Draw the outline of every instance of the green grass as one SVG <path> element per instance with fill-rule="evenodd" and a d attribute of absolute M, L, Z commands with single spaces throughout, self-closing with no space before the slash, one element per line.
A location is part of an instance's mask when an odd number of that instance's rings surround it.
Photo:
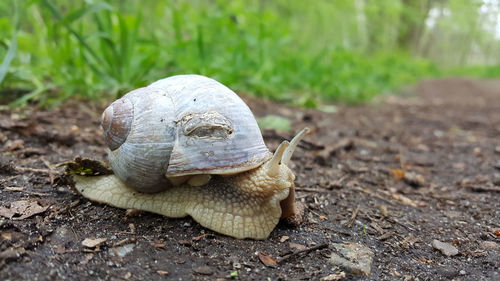
<path fill-rule="evenodd" d="M 306 5 L 300 1 L 185 1 L 118 1 L 4 0 L 0 5 L 0 58 L 4 59 L 0 67 L 0 89 L 24 89 L 30 92 L 14 101 L 14 105 L 22 105 L 31 100 L 44 104 L 58 104 L 67 99 L 75 97 L 98 101 L 117 97 L 134 88 L 144 86 L 160 78 L 183 73 L 197 73 L 214 78 L 237 91 L 314 108 L 321 101 L 356 103 L 368 101 L 377 94 L 397 91 L 400 87 L 417 81 L 422 78 L 442 75 L 443 71 L 428 60 L 417 58 L 394 46 L 390 29 L 396 22 L 401 5 L 387 5 L 383 11 L 393 11 L 377 20 L 387 19 L 384 29 L 377 38 L 375 49 L 358 34 L 353 15 L 355 11 L 354 1 L 342 0 L 333 5 L 328 1 L 318 1 L 316 5 Z M 490 74 L 482 68 L 473 72 L 482 76 Z M 18 13 L 24 20 L 17 25 L 15 17 Z M 498 76 L 498 68 L 490 73 Z"/>

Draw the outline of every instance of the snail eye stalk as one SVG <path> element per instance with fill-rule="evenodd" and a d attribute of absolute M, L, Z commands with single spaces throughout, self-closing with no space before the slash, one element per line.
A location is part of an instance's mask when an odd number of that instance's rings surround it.
<path fill-rule="evenodd" d="M 298 144 L 305 136 L 307 134 L 310 132 L 310 128 L 306 127 L 297 134 L 290 142 L 290 144 L 285 151 L 281 161 L 282 164 L 288 165 L 295 150 Z"/>

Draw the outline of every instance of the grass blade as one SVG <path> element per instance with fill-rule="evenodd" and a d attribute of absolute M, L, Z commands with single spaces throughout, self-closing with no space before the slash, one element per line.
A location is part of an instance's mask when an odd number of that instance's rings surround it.
<path fill-rule="evenodd" d="M 98 63 L 102 63 L 102 60 L 95 52 L 91 47 L 84 39 L 81 35 L 74 30 L 69 24 L 64 24 L 63 26 L 73 35 L 74 35 L 79 42 L 90 54 L 92 58 L 96 60 Z M 48 0 L 42 0 L 42 3 L 49 8 L 49 9 L 56 19 L 60 21 L 63 19 L 62 15 L 52 3 Z"/>
<path fill-rule="evenodd" d="M 36 97 L 37 96 L 50 89 L 52 88 L 50 87 L 46 86 L 44 87 L 40 87 L 21 97 L 17 99 L 9 105 L 11 106 L 9 107 L 16 107 L 25 106 L 27 102 L 31 99 Z"/>
<path fill-rule="evenodd" d="M 17 32 L 14 32 L 11 42 L 11 43 L 2 63 L 0 66 L 0 85 L 2 84 L 3 80 L 5 77 L 10 66 L 10 64 L 17 52 Z"/>
<path fill-rule="evenodd" d="M 0 67 L 0 85 L 1 85 L 7 73 L 9 68 L 12 61 L 16 55 L 18 46 L 17 37 L 18 15 L 18 8 L 17 3 L 18 2 L 14 1 L 14 27 L 12 36 L 11 43 Z"/>
<path fill-rule="evenodd" d="M 112 6 L 105 2 L 97 2 L 99 3 L 90 4 L 83 7 L 75 11 L 70 13 L 63 18 L 61 19 L 61 23 L 65 25 L 73 22 L 79 19 L 88 14 L 98 13 L 99 12 L 103 10 L 113 10 Z"/>

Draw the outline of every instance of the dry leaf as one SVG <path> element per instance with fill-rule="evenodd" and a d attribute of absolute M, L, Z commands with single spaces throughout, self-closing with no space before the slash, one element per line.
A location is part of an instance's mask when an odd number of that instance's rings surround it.
<path fill-rule="evenodd" d="M 405 175 L 405 174 L 404 170 L 400 169 L 394 169 L 390 172 L 392 172 L 394 178 L 399 179 L 403 179 Z"/>
<path fill-rule="evenodd" d="M 280 238 L 280 242 L 282 243 L 289 239 L 289 236 L 283 236 Z"/>
<path fill-rule="evenodd" d="M 277 266 L 277 262 L 276 259 L 269 255 L 261 252 L 260 253 L 259 251 L 258 256 L 260 260 L 265 266 L 270 267 L 275 267 Z"/>
<path fill-rule="evenodd" d="M 107 241 L 107 238 L 86 238 L 86 239 L 82 241 L 82 245 L 89 248 L 93 248 L 99 246 L 104 242 Z"/>
<path fill-rule="evenodd" d="M 2 216 L 14 220 L 22 220 L 32 216 L 43 212 L 47 210 L 49 206 L 44 206 L 46 207 L 41 206 L 35 201 L 24 200 L 21 200 L 10 203 L 10 208 L 0 207 L 0 216 Z M 16 215 L 20 215 L 17 218 Z"/>

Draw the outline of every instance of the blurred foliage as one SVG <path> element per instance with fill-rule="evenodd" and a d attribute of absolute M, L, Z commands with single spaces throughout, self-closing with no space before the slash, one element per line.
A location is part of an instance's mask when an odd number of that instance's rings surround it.
<path fill-rule="evenodd" d="M 276 115 L 270 114 L 258 119 L 257 120 L 259 126 L 261 130 L 268 129 L 274 129 L 280 131 L 287 132 L 291 130 L 291 123 L 289 119 Z"/>
<path fill-rule="evenodd" d="M 495 53 L 500 47 L 497 30 L 491 26 L 498 26 L 499 2 L 484 0 L 433 1 L 429 0 L 390 0 L 386 1 L 366 0 L 319 0 L 312 2 L 295 0 L 207 1 L 198 0 L 190 1 L 89 0 L 81 1 L 44 0 L 5 0 L 0 2 L 0 84 L 0 94 L 11 92 L 25 93 L 14 101 L 14 105 L 21 105 L 32 99 L 45 104 L 57 104 L 70 97 L 76 96 L 94 100 L 115 98 L 134 88 L 144 86 L 160 78 L 183 73 L 197 73 L 211 77 L 238 91 L 315 108 L 322 100 L 353 103 L 368 101 L 377 94 L 394 91 L 421 78 L 453 74 L 483 77 L 498 77 L 500 55 Z"/>

